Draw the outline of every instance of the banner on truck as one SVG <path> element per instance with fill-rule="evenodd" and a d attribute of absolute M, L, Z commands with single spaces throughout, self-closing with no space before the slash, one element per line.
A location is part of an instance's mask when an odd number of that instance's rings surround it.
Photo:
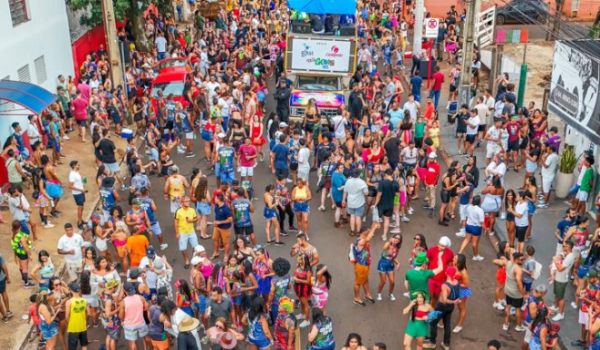
<path fill-rule="evenodd" d="M 328 72 L 347 72 L 351 71 L 350 64 L 351 61 L 350 56 L 352 49 L 350 41 L 309 40 L 300 38 L 294 38 L 292 42 L 292 51 L 291 70 L 304 70 Z"/>
<path fill-rule="evenodd" d="M 587 40 L 569 42 L 557 41 L 555 47 L 550 94 L 548 102 L 548 109 L 562 119 L 569 125 L 590 139 L 594 143 L 600 143 L 600 108 L 598 96 L 598 83 L 600 79 L 600 62 L 590 54 L 591 48 Z"/>

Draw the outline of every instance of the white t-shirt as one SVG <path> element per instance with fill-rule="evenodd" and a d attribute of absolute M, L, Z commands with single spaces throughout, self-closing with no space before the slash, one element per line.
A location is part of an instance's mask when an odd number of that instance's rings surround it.
<path fill-rule="evenodd" d="M 81 235 L 74 233 L 72 237 L 69 237 L 65 234 L 59 239 L 57 247 L 59 249 L 67 252 L 73 250 L 75 254 L 69 254 L 65 255 L 65 261 L 71 263 L 81 263 L 83 259 L 82 250 L 83 245 L 84 247 L 84 241 Z"/>
<path fill-rule="evenodd" d="M 30 205 L 27 200 L 25 196 L 21 193 L 20 198 L 13 197 L 11 196 L 8 201 L 9 203 L 9 210 L 14 219 L 19 221 L 28 220 L 31 214 L 17 207 L 21 205 L 23 209 L 30 209 Z"/>
<path fill-rule="evenodd" d="M 156 286 L 157 274 L 152 270 L 154 269 L 147 269 L 149 270 L 145 271 L 146 275 L 146 282 L 148 286 L 148 287 L 153 289 L 157 287 Z M 139 268 L 143 270 L 150 266 L 150 259 L 146 256 L 141 259 L 140 263 Z M 153 261 L 155 262 L 158 260 L 162 260 L 160 257 L 156 256 Z"/>
<path fill-rule="evenodd" d="M 569 278 L 569 272 L 575 261 L 575 257 L 573 253 L 574 252 L 571 252 L 564 258 L 562 264 L 565 268 L 563 271 L 556 271 L 555 277 L 555 281 L 558 282 L 563 283 L 567 283 Z"/>
<path fill-rule="evenodd" d="M 481 207 L 473 205 L 469 205 L 466 209 L 466 214 L 467 220 L 466 224 L 472 226 L 479 226 L 481 227 L 483 222 L 485 221 L 485 215 L 483 210 Z"/>
<path fill-rule="evenodd" d="M 477 111 L 478 116 L 480 117 L 481 123 L 483 125 L 487 125 L 488 123 L 488 115 L 489 111 L 487 105 L 483 104 L 485 103 L 481 103 L 474 106 L 474 107 Z"/>
<path fill-rule="evenodd" d="M 528 226 L 529 222 L 528 221 L 528 203 L 529 202 L 525 201 L 524 202 L 520 202 L 516 204 L 515 208 L 515 212 L 523 216 L 519 217 L 515 216 L 515 223 L 517 227 L 524 227 Z"/>
<path fill-rule="evenodd" d="M 491 126 L 488 130 L 485 136 L 489 135 L 491 139 L 497 140 L 500 136 L 500 130 L 495 127 L 496 126 Z M 497 141 L 492 141 L 488 140 L 487 143 L 487 149 L 491 152 L 497 152 L 498 150 L 498 145 Z"/>
<path fill-rule="evenodd" d="M 227 117 L 231 116 L 230 115 L 230 107 L 229 102 L 222 98 L 219 98 L 218 102 L 218 106 L 219 106 L 221 110 L 222 116 Z"/>
<path fill-rule="evenodd" d="M 310 150 L 306 147 L 304 147 L 299 150 L 298 155 L 298 161 L 299 167 L 298 165 L 298 170 L 303 173 L 308 173 L 310 170 L 309 158 L 310 156 Z"/>
<path fill-rule="evenodd" d="M 545 161 L 545 167 L 542 167 L 542 168 L 541 172 L 544 179 L 552 179 L 554 178 L 558 168 L 558 158 L 559 158 L 557 154 L 553 152 L 549 155 L 547 157 Z"/>
<path fill-rule="evenodd" d="M 477 115 L 473 117 L 470 117 L 468 121 L 469 123 L 474 125 L 473 129 L 471 126 L 467 125 L 467 129 L 466 134 L 469 135 L 476 135 L 478 132 L 478 127 L 480 124 L 480 119 L 478 115 Z"/>
<path fill-rule="evenodd" d="M 345 138 L 345 126 L 346 126 L 348 122 L 347 121 L 344 117 L 340 115 L 337 115 L 333 117 L 332 116 L 331 120 L 333 124 L 335 136 L 335 138 L 340 139 Z"/>
<path fill-rule="evenodd" d="M 157 38 L 156 38 L 155 42 L 157 50 L 157 52 L 162 53 L 166 52 L 167 40 L 163 37 L 159 37 Z"/>
<path fill-rule="evenodd" d="M 405 111 L 409 111 L 411 118 L 411 119 L 415 123 L 418 115 L 418 109 L 421 105 L 416 101 L 408 101 L 404 104 L 403 109 Z"/>
<path fill-rule="evenodd" d="M 69 174 L 69 183 L 73 183 L 74 187 L 76 188 L 83 189 L 84 187 L 81 175 L 79 172 L 71 170 Z M 72 194 L 74 195 L 78 195 L 84 193 L 76 190 L 72 190 Z"/>
<path fill-rule="evenodd" d="M 579 173 L 577 181 L 577 185 L 580 186 L 584 175 L 587 169 L 587 166 L 583 165 Z"/>

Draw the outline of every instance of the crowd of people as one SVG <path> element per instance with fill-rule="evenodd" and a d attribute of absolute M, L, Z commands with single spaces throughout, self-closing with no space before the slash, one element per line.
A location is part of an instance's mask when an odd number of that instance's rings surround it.
<path fill-rule="evenodd" d="M 420 216 L 414 208 L 419 201 L 440 226 L 460 226 L 454 240 L 445 235 L 429 246 L 426 234 L 415 233 L 403 282 L 406 293 L 404 350 L 438 347 L 437 328 L 444 328 L 440 346 L 449 350 L 452 334 L 463 331 L 472 290 L 466 251 L 471 246 L 473 263 L 482 263 L 478 242 L 504 220 L 509 239 L 499 242 L 493 263 L 497 267 L 494 309 L 505 312 L 503 331 L 508 331 L 513 314 L 516 332 L 525 332 L 523 349 L 555 349 L 565 309 L 566 286 L 571 281 L 577 286 L 572 307 L 578 309 L 582 335 L 574 345 L 600 350 L 600 322 L 596 293 L 600 286 L 595 266 L 600 254 L 600 235 L 590 227 L 585 205 L 592 191 L 594 158 L 590 153 L 583 156 L 570 207 L 554 233 L 558 241 L 549 284 L 535 283 L 543 266 L 534 260 L 535 248 L 528 244 L 532 234 L 534 212 L 549 208 L 561 142 L 557 127 L 548 127 L 547 111 L 516 105 L 515 85 L 504 74 L 488 85 L 497 85 L 495 97 L 489 87 L 450 115 L 460 153 L 443 174 L 438 159 L 443 136 L 437 110 L 446 77 L 438 65 L 434 71 L 432 89 L 423 97 L 417 52 L 410 73 L 404 70 L 403 57 L 414 22 L 404 20 L 400 4 L 372 1 L 360 4 L 356 15 L 344 21 L 356 21 L 360 47 L 348 101 L 325 123 L 314 99 L 309 101 L 301 120 L 291 120 L 289 108 L 290 82 L 283 67 L 287 28 L 294 16 L 283 2 L 242 2 L 239 8 L 228 1 L 213 22 L 195 11 L 193 27 L 151 10 L 146 20 L 146 37 L 155 44 L 145 53 L 137 51 L 130 24 L 119 30 L 119 40 L 131 43 L 124 87 L 112 85 L 108 59 L 103 47 L 89 55 L 81 67 L 79 79 L 58 77 L 57 101 L 39 117 L 31 115 L 27 129 L 16 123 L 3 151 L 10 182 L 11 245 L 24 288 L 38 287 L 31 297 L 30 319 L 47 350 L 87 348 L 89 327 L 103 327 L 105 349 L 115 350 L 124 337 L 130 349 L 167 350 L 175 341 L 179 350 L 234 349 L 243 341 L 253 349 L 295 349 L 305 340 L 310 350 L 332 350 L 341 346 L 326 305 L 334 280 L 323 253 L 310 243 L 316 226 L 310 222 L 311 205 L 323 212 L 333 209 L 333 226 L 353 238 L 347 255 L 354 270 L 354 305 L 363 307 L 385 299 L 396 301 L 396 274 L 401 268 L 402 226 Z M 77 223 L 66 223 L 56 251 L 65 258 L 65 273 L 61 279 L 48 251 L 33 249 L 39 222 L 46 230 L 55 227 L 49 220 L 62 214 L 57 208 L 68 187 L 77 207 Z M 184 59 L 188 72 L 181 100 L 160 91 L 151 96 L 145 88 L 159 61 L 166 58 Z M 90 183 L 79 173 L 80 163 L 71 161 L 68 183 L 56 176 L 64 141 L 89 143 L 86 134 L 89 127 L 98 173 Z M 446 52 L 450 68 L 457 62 L 463 44 L 457 37 L 464 17 L 451 7 L 438 39 L 440 60 Z M 11 278 L 4 257 L 0 258 L 0 313 L 5 323 L 12 317 L 6 286 Z M 165 256 L 172 231 L 189 278 L 174 278 L 173 257 Z M 100 192 L 101 206 L 86 224 L 83 215 L 88 190 Z M 175 161 L 174 152 L 203 162 L 186 178 Z M 111 137 L 129 132 L 124 160 L 127 174 L 122 174 L 117 148 Z M 264 191 L 253 186 L 256 167 L 267 167 L 273 175 Z M 453 105 L 461 72 L 458 64 L 450 73 L 448 108 Z M 509 169 L 525 172 L 521 189 L 504 188 Z M 268 246 L 284 246 L 289 235 L 295 237 L 288 257 L 273 257 Z M 349 333 L 342 349 L 367 349 L 358 333 Z M 254 231 L 252 212 L 261 211 L 266 224 L 264 236 Z M 276 84 L 274 112 L 266 110 L 269 82 Z M 486 166 L 481 175 L 474 151 L 485 146 Z M 40 221 L 35 216 L 22 186 L 31 186 Z M 379 280 L 374 294 L 369 278 L 374 256 Z M 158 211 L 168 206 L 174 221 L 158 223 Z M 471 73 L 474 87 L 478 86 L 479 59 L 476 51 Z M 151 199 L 152 187 L 162 189 L 165 202 Z M 384 242 L 381 252 L 372 251 L 373 238 Z M 555 303 L 543 301 L 551 285 Z M 501 343 L 492 339 L 487 349 L 500 350 Z M 142 140 L 146 153 L 139 155 L 135 141 Z M 373 343 L 372 349 L 386 349 L 385 343 Z M 299 337 L 302 328 L 309 329 L 307 339 Z M 22 139 L 26 131 L 31 148 Z"/>

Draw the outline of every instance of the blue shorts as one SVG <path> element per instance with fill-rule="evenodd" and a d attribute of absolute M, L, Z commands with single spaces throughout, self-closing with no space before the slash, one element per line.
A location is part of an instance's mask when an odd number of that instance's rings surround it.
<path fill-rule="evenodd" d="M 178 246 L 180 251 L 186 251 L 187 249 L 188 242 L 192 249 L 198 245 L 198 240 L 197 235 L 195 232 L 189 233 L 180 233 L 178 241 Z"/>
<path fill-rule="evenodd" d="M 198 214 L 206 216 L 211 214 L 211 207 L 210 203 L 204 202 L 197 202 L 196 205 L 196 209 Z"/>
<path fill-rule="evenodd" d="M 157 149 L 153 148 L 151 148 L 150 151 L 149 160 L 159 161 L 159 153 Z"/>
<path fill-rule="evenodd" d="M 364 215 L 365 205 L 362 206 L 358 208 L 348 208 L 347 211 L 350 216 L 362 217 Z"/>
<path fill-rule="evenodd" d="M 204 128 L 201 132 L 202 139 L 205 141 L 212 141 L 213 139 L 213 137 L 212 132 L 209 131 L 205 129 Z"/>
<path fill-rule="evenodd" d="M 381 258 L 378 263 L 377 270 L 379 272 L 384 273 L 393 272 L 394 270 L 394 262 L 391 260 L 385 258 Z"/>
<path fill-rule="evenodd" d="M 460 288 L 459 297 L 461 299 L 466 299 L 472 295 L 472 292 L 470 287 L 466 287 L 468 288 Z"/>
<path fill-rule="evenodd" d="M 574 185 L 569 191 L 569 196 L 573 196 L 576 195 L 580 188 L 580 185 L 576 185 L 578 184 Z"/>
<path fill-rule="evenodd" d="M 534 203 L 532 202 L 528 202 L 528 215 L 533 215 L 535 212 L 536 211 L 536 207 Z"/>
<path fill-rule="evenodd" d="M 308 213 L 310 212 L 310 208 L 308 203 L 306 202 L 294 202 L 293 205 L 293 211 L 296 213 Z"/>
<path fill-rule="evenodd" d="M 272 277 L 268 277 L 264 278 L 256 278 L 258 287 L 255 292 L 258 294 L 268 294 L 270 293 Z"/>
<path fill-rule="evenodd" d="M 468 234 L 479 237 L 482 233 L 482 227 L 480 226 L 466 225 L 465 228 L 465 232 Z"/>
<path fill-rule="evenodd" d="M 242 295 L 238 295 L 240 296 L 233 297 L 231 298 L 233 305 L 240 306 L 242 302 Z"/>
<path fill-rule="evenodd" d="M 46 324 L 43 320 L 40 324 L 39 328 L 42 334 L 42 336 L 44 340 L 48 340 L 52 338 L 57 335 L 58 335 L 58 324 L 56 320 L 50 324 Z"/>
<path fill-rule="evenodd" d="M 159 223 L 157 222 L 156 222 L 152 224 L 151 225 L 152 234 L 155 235 L 160 236 L 162 234 L 162 230 Z"/>
<path fill-rule="evenodd" d="M 265 207 L 263 213 L 264 218 L 268 221 L 273 219 L 276 218 L 277 218 L 277 211 L 274 209 Z"/>
<path fill-rule="evenodd" d="M 206 310 L 206 296 L 204 295 L 199 295 L 199 303 L 194 303 L 193 307 L 198 310 L 200 314 L 204 314 Z"/>
<path fill-rule="evenodd" d="M 219 177 L 222 183 L 230 184 L 231 183 L 235 180 L 235 176 L 234 171 L 226 171 L 220 170 L 219 173 Z"/>
<path fill-rule="evenodd" d="M 266 97 L 265 93 L 263 91 L 259 91 L 255 94 L 257 95 L 257 100 L 260 102 L 264 102 Z"/>
<path fill-rule="evenodd" d="M 75 201 L 77 207 L 83 207 L 85 202 L 85 194 L 83 193 L 79 194 L 73 194 L 73 197 Z"/>
<path fill-rule="evenodd" d="M 263 338 L 259 339 L 253 339 L 249 337 L 248 338 L 248 342 L 255 345 L 258 349 L 266 349 L 270 347 L 271 347 L 271 343 L 267 337 L 265 335 Z"/>

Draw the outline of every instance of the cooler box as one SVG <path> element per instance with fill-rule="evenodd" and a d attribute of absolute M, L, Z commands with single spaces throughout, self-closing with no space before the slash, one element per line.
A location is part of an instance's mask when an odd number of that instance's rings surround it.
<path fill-rule="evenodd" d="M 405 51 L 404 58 L 408 60 L 412 59 L 413 53 L 411 52 L 406 52 Z"/>
<path fill-rule="evenodd" d="M 421 60 L 420 63 L 419 70 L 421 78 L 426 79 L 428 78 L 429 61 Z M 437 62 L 434 58 L 432 61 L 431 59 L 431 76 L 433 75 Z"/>
<path fill-rule="evenodd" d="M 449 103 L 449 107 L 448 111 L 447 120 L 449 124 L 454 124 L 455 120 L 455 119 L 452 118 L 457 111 L 458 107 L 458 102 L 456 101 L 452 101 Z"/>

